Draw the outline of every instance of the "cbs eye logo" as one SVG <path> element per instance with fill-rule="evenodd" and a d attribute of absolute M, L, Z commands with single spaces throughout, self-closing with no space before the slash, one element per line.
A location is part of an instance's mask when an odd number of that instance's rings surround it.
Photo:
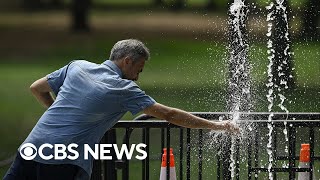
<path fill-rule="evenodd" d="M 37 154 L 37 150 L 36 146 L 31 143 L 27 143 L 23 144 L 20 148 L 20 154 L 23 159 L 27 160 L 31 160 L 35 158 Z"/>

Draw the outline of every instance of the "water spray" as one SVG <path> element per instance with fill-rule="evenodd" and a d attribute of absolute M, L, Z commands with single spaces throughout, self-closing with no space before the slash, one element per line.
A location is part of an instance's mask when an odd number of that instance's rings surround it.
<path fill-rule="evenodd" d="M 292 53 L 290 51 L 289 29 L 288 25 L 287 10 L 284 0 L 276 0 L 275 3 L 271 2 L 266 8 L 268 11 L 267 17 L 268 27 L 268 31 L 266 35 L 268 39 L 267 43 L 269 64 L 267 67 L 268 77 L 268 81 L 266 85 L 268 89 L 268 92 L 266 96 L 269 103 L 268 108 L 269 115 L 268 120 L 268 130 L 269 128 L 268 137 L 269 135 L 267 147 L 268 159 L 268 175 L 270 180 L 274 178 L 272 171 L 273 164 L 274 164 L 272 144 L 273 124 L 272 119 L 274 115 L 272 111 L 275 111 L 275 104 L 283 111 L 288 115 L 289 112 L 284 105 L 287 98 L 282 93 L 291 86 L 293 86 L 293 76 L 287 72 L 291 73 L 290 65 L 288 65 L 290 62 L 290 57 Z M 283 133 L 285 137 L 286 142 L 288 142 L 287 128 L 287 124 L 284 120 L 284 127 Z M 286 144 L 285 148 L 285 152 L 288 153 L 288 147 Z"/>
<path fill-rule="evenodd" d="M 251 97 L 250 69 L 250 65 L 248 59 L 248 54 L 249 46 L 247 40 L 246 24 L 247 18 L 248 9 L 243 0 L 234 0 L 230 7 L 229 12 L 229 18 L 228 22 L 229 26 L 229 49 L 230 55 L 228 63 L 229 67 L 228 91 L 227 110 L 228 112 L 232 112 L 232 117 L 230 117 L 234 123 L 241 124 L 237 123 L 243 118 L 248 120 L 248 116 L 244 117 L 241 114 L 241 112 L 250 112 L 252 108 Z M 225 156 L 229 155 L 230 159 L 229 169 L 230 173 L 227 178 L 232 179 L 236 176 L 236 171 L 235 166 L 237 162 L 234 157 L 239 145 L 239 139 L 233 135 L 229 140 L 230 144 L 230 154 L 226 154 Z"/>

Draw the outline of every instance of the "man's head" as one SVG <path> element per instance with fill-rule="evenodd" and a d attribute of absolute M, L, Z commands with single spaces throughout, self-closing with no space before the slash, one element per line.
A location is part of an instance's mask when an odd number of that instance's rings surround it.
<path fill-rule="evenodd" d="M 119 41 L 115 44 L 111 50 L 110 56 L 110 60 L 116 63 L 121 70 L 123 74 L 123 78 L 131 80 L 138 80 L 139 74 L 143 69 L 145 62 L 149 59 L 150 55 L 148 48 L 144 45 L 141 41 L 133 39 L 126 39 L 128 40 L 123 40 Z"/>

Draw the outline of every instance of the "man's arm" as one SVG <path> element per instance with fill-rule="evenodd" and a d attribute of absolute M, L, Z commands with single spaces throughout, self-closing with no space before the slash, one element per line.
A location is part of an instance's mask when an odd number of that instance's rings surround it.
<path fill-rule="evenodd" d="M 39 79 L 33 83 L 30 87 L 30 89 L 32 93 L 36 98 L 39 102 L 47 108 L 51 106 L 54 101 L 53 97 L 51 96 L 50 92 L 52 92 L 52 91 L 47 81 L 47 77 L 42 77 L 44 78 Z"/>
<path fill-rule="evenodd" d="M 215 122 L 204 119 L 193 115 L 185 111 L 179 109 L 168 107 L 164 105 L 157 103 L 155 103 L 155 104 L 143 110 L 145 111 L 142 111 L 146 114 L 153 116 L 157 118 L 166 120 L 171 123 L 174 124 L 188 128 L 197 128 L 206 129 L 219 130 L 223 130 L 231 132 L 239 132 L 239 128 L 235 125 L 233 124 L 229 121 Z"/>

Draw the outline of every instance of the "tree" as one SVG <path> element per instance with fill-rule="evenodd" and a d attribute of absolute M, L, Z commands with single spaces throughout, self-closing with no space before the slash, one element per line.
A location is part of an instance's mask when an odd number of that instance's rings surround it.
<path fill-rule="evenodd" d="M 320 5 L 319 0 L 309 0 L 307 5 L 306 9 L 303 14 L 303 25 L 302 36 L 307 40 L 316 40 L 320 39 L 320 34 L 318 31 L 319 22 L 318 24 L 320 9 Z"/>
<path fill-rule="evenodd" d="M 38 10 L 42 8 L 43 4 L 41 0 L 23 0 L 23 8 L 29 11 L 31 11 Z"/>
<path fill-rule="evenodd" d="M 161 0 L 154 0 L 154 4 L 155 6 L 159 6 L 163 5 L 163 1 Z"/>
<path fill-rule="evenodd" d="M 91 3 L 91 1 L 89 0 L 73 0 L 72 3 L 71 7 L 72 17 L 72 30 L 76 32 L 86 32 L 90 31 L 90 27 L 88 21 L 89 10 Z"/>

